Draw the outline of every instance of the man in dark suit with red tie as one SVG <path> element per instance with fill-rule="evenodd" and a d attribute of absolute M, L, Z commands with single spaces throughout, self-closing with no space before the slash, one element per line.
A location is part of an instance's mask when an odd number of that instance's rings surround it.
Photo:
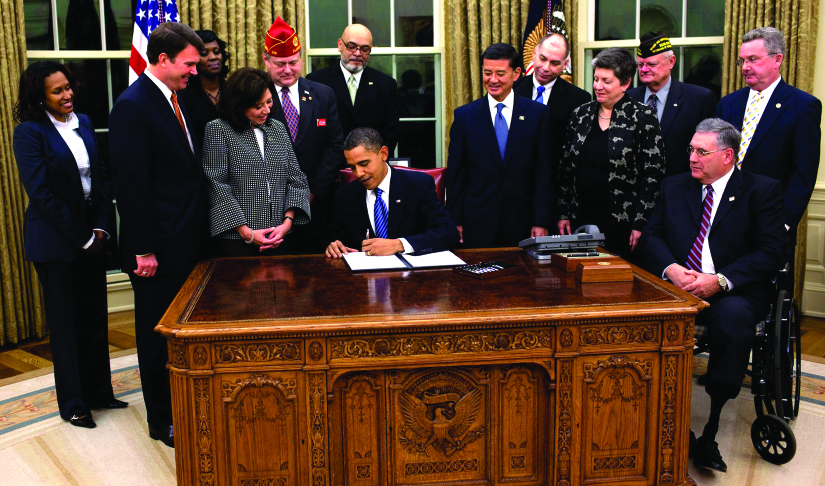
<path fill-rule="evenodd" d="M 267 32 L 263 57 L 266 68 L 274 84 L 273 104 L 270 116 L 281 122 L 288 128 L 295 153 L 302 171 L 306 174 L 310 190 L 310 200 L 312 216 L 310 223 L 294 228 L 297 239 L 296 250 L 300 253 L 322 253 L 329 239 L 328 231 L 333 193 L 336 188 L 340 170 L 345 166 L 343 151 L 343 135 L 334 91 L 328 86 L 299 77 L 302 69 L 301 44 L 294 29 L 278 17 Z"/>
<path fill-rule="evenodd" d="M 727 401 L 738 396 L 747 367 L 756 324 L 766 314 L 771 278 L 784 262 L 782 257 L 787 238 L 784 223 L 781 185 L 773 179 L 734 169 L 740 140 L 740 133 L 727 122 L 714 118 L 701 121 L 690 144 L 690 172 L 666 178 L 662 184 L 654 210 L 641 236 L 640 247 L 648 271 L 669 280 L 678 287 L 710 303 L 710 307 L 701 311 L 696 318 L 696 325 L 706 327 L 710 354 L 705 388 L 711 399 L 711 409 L 708 421 L 694 448 L 694 465 L 723 472 L 727 469 L 715 440 L 722 408 Z"/>
<path fill-rule="evenodd" d="M 114 192 L 120 219 L 121 269 L 129 275 L 134 291 L 136 339 L 142 386 L 146 406 L 150 437 L 173 447 L 174 439 L 166 339 L 153 330 L 198 261 L 201 245 L 207 241 L 205 205 L 199 142 L 193 135 L 183 107 L 178 104 L 176 91 L 186 87 L 189 77 L 197 74 L 196 65 L 204 46 L 199 36 L 187 25 L 167 21 L 153 31 L 147 45 L 148 68 L 119 97 L 110 114 L 109 131 L 110 148 L 114 177 Z"/>
<path fill-rule="evenodd" d="M 516 246 L 520 240 L 536 236 L 546 236 L 552 223 L 551 163 L 550 144 L 547 135 L 550 131 L 547 107 L 516 94 L 512 88 L 521 71 L 519 55 L 510 44 L 498 43 L 487 48 L 481 56 L 482 77 L 487 95 L 455 110 L 454 120 L 451 128 L 447 172 L 447 206 L 467 247 L 495 247 Z"/>

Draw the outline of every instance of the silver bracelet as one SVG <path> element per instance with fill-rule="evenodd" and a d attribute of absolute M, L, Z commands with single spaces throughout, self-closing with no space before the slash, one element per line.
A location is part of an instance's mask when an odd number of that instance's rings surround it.
<path fill-rule="evenodd" d="M 253 229 L 251 238 L 247 240 L 245 239 L 244 238 L 245 243 L 250 244 L 251 244 L 254 242 L 255 238 L 254 230 Z"/>

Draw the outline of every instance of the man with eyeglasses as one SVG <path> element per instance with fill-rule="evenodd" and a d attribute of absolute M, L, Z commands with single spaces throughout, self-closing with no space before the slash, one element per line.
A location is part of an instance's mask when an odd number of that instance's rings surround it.
<path fill-rule="evenodd" d="M 325 84 L 333 89 L 336 94 L 339 112 L 344 138 L 354 129 L 360 127 L 369 127 L 378 131 L 389 150 L 390 157 L 393 157 L 398 137 L 399 113 L 397 97 L 397 83 L 393 78 L 368 66 L 372 45 L 372 34 L 366 26 L 359 24 L 352 24 L 345 28 L 338 42 L 338 50 L 341 55 L 340 64 L 308 73 L 307 79 Z"/>
<path fill-rule="evenodd" d="M 790 243 L 785 259 L 791 263 L 791 271 L 783 276 L 782 288 L 793 292 L 793 266 L 796 241 L 797 227 L 806 209 L 815 185 L 820 157 L 820 126 L 822 107 L 820 100 L 784 82 L 779 72 L 786 50 L 782 32 L 772 27 L 761 27 L 746 33 L 743 37 L 737 61 L 747 86 L 722 98 L 717 109 L 716 116 L 729 122 L 742 131 L 742 140 L 737 152 L 737 164 L 741 169 L 770 177 L 779 181 L 784 189 L 785 226 L 788 230 Z"/>
<path fill-rule="evenodd" d="M 640 45 L 637 49 L 637 59 L 638 75 L 641 85 L 626 92 L 632 99 L 648 105 L 656 112 L 662 132 L 665 148 L 665 176 L 687 172 L 689 168 L 689 159 L 684 149 L 689 143 L 694 133 L 696 125 L 702 120 L 713 116 L 718 100 L 712 92 L 705 88 L 681 82 L 673 78 L 671 74 L 676 62 L 676 58 L 669 39 L 664 32 L 649 32 L 640 37 Z"/>
<path fill-rule="evenodd" d="M 784 221 L 781 184 L 770 178 L 734 169 L 741 136 L 731 124 L 715 117 L 700 122 L 688 148 L 691 171 L 664 179 L 652 214 L 643 230 L 639 245 L 646 269 L 710 304 L 696 316 L 697 329 L 703 328 L 710 350 L 704 389 L 710 397 L 710 415 L 699 439 L 695 441 L 692 431 L 690 441 L 694 465 L 726 473 L 727 468 L 715 440 L 723 405 L 738 395 L 748 364 L 756 323 L 766 315 L 770 291 L 770 280 L 782 263 L 782 255 L 788 240 L 783 225 Z"/>
<path fill-rule="evenodd" d="M 322 253 L 329 238 L 327 233 L 332 212 L 332 198 L 339 176 L 338 171 L 346 166 L 343 151 L 343 137 L 335 94 L 329 87 L 301 77 L 302 64 L 300 40 L 294 29 L 278 17 L 265 35 L 263 59 L 266 69 L 274 84 L 273 101 L 270 117 L 280 121 L 288 129 L 294 152 L 302 171 L 306 174 L 310 190 L 311 222 L 293 227 L 297 253 Z"/>
<path fill-rule="evenodd" d="M 513 91 L 517 94 L 548 106 L 548 122 L 551 151 L 551 173 L 555 175 L 560 160 L 563 154 L 563 145 L 565 141 L 565 130 L 573 110 L 583 104 L 591 101 L 591 95 L 586 91 L 564 80 L 561 75 L 570 63 L 570 46 L 566 37 L 558 33 L 552 33 L 545 36 L 536 47 L 533 54 L 533 73 L 518 80 L 514 85 Z"/>

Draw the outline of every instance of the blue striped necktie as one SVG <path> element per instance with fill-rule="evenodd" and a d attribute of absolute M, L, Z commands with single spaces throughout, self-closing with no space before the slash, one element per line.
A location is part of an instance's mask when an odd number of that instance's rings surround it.
<path fill-rule="evenodd" d="M 387 239 L 387 233 L 388 213 L 386 205 L 381 196 L 383 191 L 379 188 L 375 188 L 376 198 L 374 205 L 374 210 L 375 232 L 377 237 Z"/>

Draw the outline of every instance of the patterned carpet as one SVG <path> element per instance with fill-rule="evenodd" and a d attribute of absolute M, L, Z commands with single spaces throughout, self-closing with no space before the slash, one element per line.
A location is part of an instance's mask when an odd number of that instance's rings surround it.
<path fill-rule="evenodd" d="M 0 387 L 0 472 L 0 486 L 93 485 L 175 485 L 174 451 L 148 438 L 136 355 L 112 359 L 112 378 L 117 398 L 131 402 L 127 409 L 95 412 L 94 417 L 99 426 L 93 431 L 72 427 L 59 419 L 53 385 L 53 375 L 49 374 Z M 691 465 L 690 474 L 699 485 L 825 485 L 825 382 L 825 364 L 805 361 L 803 365 L 802 402 L 799 418 L 791 424 L 798 442 L 797 456 L 788 465 L 773 466 L 756 455 L 750 440 L 750 426 L 755 417 L 752 397 L 747 389 L 725 408 L 717 437 L 721 451 L 729 467 L 727 475 L 697 470 Z M 706 419 L 709 403 L 702 389 L 694 384 L 692 407 L 693 430 L 699 432 Z M 705 355 L 694 358 L 694 377 L 703 374 L 707 363 Z"/>

